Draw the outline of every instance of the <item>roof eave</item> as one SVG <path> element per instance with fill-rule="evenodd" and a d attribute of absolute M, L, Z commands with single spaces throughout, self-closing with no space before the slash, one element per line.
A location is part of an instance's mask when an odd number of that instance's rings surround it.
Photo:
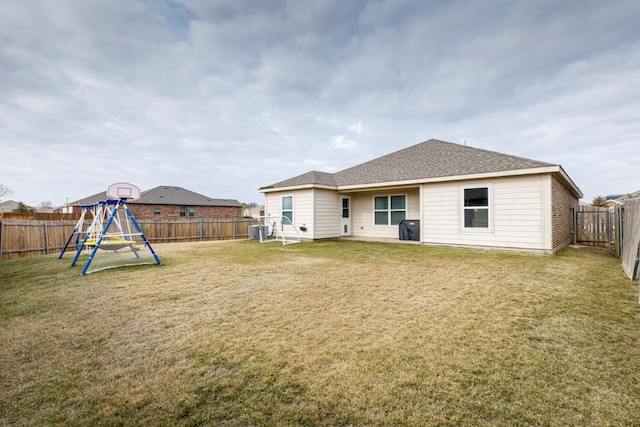
<path fill-rule="evenodd" d="M 561 166 L 558 166 L 559 169 L 558 174 L 563 182 L 572 193 L 579 199 L 583 198 L 584 194 L 564 170 Z"/>
<path fill-rule="evenodd" d="M 299 190 L 306 189 L 318 189 L 337 190 L 338 188 L 334 186 L 318 184 L 305 184 L 301 185 L 297 185 L 280 187 L 264 187 L 257 190 L 262 193 L 267 193 L 278 192 Z"/>

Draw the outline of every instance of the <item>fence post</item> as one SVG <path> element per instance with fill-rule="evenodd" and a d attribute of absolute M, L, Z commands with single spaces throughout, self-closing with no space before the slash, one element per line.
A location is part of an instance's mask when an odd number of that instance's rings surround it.
<path fill-rule="evenodd" d="M 622 259 L 623 251 L 623 236 L 624 238 L 623 229 L 623 215 L 624 206 L 616 206 L 616 225 L 617 245 L 616 249 L 618 253 L 618 257 Z"/>
<path fill-rule="evenodd" d="M 45 254 L 49 254 L 49 246 L 48 233 L 47 222 L 45 221 L 43 225 L 44 225 L 44 229 L 45 245 Z"/>
<path fill-rule="evenodd" d="M 3 245 L 3 230 L 4 224 L 0 219 L 0 262 L 2 262 L 3 255 L 2 251 Z"/>

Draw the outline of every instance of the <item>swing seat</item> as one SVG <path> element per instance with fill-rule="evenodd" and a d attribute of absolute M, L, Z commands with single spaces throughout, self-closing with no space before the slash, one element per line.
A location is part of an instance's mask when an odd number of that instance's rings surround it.
<path fill-rule="evenodd" d="M 107 239 L 103 239 L 100 243 L 100 249 L 107 250 L 118 250 L 127 247 L 131 247 L 136 250 L 140 250 L 143 249 L 143 246 L 135 243 L 134 241 L 126 240 L 121 237 L 117 236 L 112 236 Z M 85 242 L 85 246 L 91 248 L 97 245 L 97 239 L 89 239 Z"/>

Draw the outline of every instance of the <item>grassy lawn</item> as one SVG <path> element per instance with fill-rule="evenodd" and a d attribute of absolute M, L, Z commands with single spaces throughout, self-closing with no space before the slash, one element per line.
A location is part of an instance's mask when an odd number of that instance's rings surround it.
<path fill-rule="evenodd" d="M 335 426 L 424 425 L 512 426 L 517 425 L 638 425 L 640 418 L 640 320 L 636 286 L 623 273 L 618 260 L 594 251 L 567 249 L 556 256 L 365 242 L 327 242 L 290 245 L 243 241 L 155 245 L 164 265 L 112 269 L 81 277 L 80 266 L 69 268 L 70 258 L 60 261 L 55 255 L 0 262 L 0 425 L 262 425 L 266 426 L 317 425 Z"/>

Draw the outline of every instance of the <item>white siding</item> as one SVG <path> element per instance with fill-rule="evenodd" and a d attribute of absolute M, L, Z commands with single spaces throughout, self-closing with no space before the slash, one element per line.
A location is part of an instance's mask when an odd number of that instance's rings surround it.
<path fill-rule="evenodd" d="M 305 190 L 300 190 L 290 193 L 293 195 L 294 205 L 294 218 L 293 222 L 296 228 L 304 227 L 308 229 L 306 232 L 299 231 L 300 237 L 306 239 L 311 239 L 313 235 L 314 208 L 313 203 L 313 189 L 307 189 Z"/>
<path fill-rule="evenodd" d="M 289 191 L 284 192 L 268 193 L 265 194 L 265 215 L 268 216 L 280 217 L 282 214 L 282 196 L 293 196 L 293 223 L 297 229 L 303 225 L 308 228 L 308 232 L 299 232 L 301 238 L 311 238 L 311 227 L 313 216 L 313 205 L 312 190 Z M 289 227 L 284 226 L 284 233 L 286 237 L 296 237 L 295 232 Z"/>
<path fill-rule="evenodd" d="M 431 184 L 423 186 L 423 202 L 424 216 L 421 224 L 422 230 L 422 242 L 427 243 L 512 248 L 550 251 L 548 240 L 545 217 L 550 215 L 546 186 L 548 182 L 540 175 L 534 176 L 512 177 L 488 180 L 482 180 L 448 183 Z M 465 229 L 463 225 L 462 200 L 464 187 L 488 186 L 490 194 L 490 229 Z"/>
<path fill-rule="evenodd" d="M 374 196 L 403 194 L 407 196 L 407 219 L 419 219 L 421 223 L 421 242 L 429 244 L 435 244 L 509 248 L 551 252 L 551 187 L 551 181 L 548 176 L 536 175 L 426 184 L 421 187 L 384 189 L 344 194 L 351 197 L 351 228 L 353 237 L 399 239 L 399 227 L 374 225 Z M 337 238 L 340 234 L 340 194 L 332 190 L 316 189 L 301 190 L 269 193 L 265 193 L 265 214 L 281 216 L 281 196 L 293 195 L 294 223 L 297 228 L 306 227 L 307 231 L 299 233 L 303 239 Z M 490 207 L 490 227 L 486 229 L 464 229 L 463 224 L 462 199 L 464 187 L 489 187 Z"/>
<path fill-rule="evenodd" d="M 328 190 L 316 189 L 306 189 L 293 191 L 265 193 L 265 215 L 272 216 L 281 216 L 281 200 L 283 196 L 293 196 L 293 222 L 296 228 L 305 227 L 307 231 L 299 231 L 300 237 L 304 239 L 311 239 L 334 238 L 339 236 L 340 219 L 339 202 L 339 196 L 337 192 Z M 291 233 L 286 233 L 287 237 Z"/>
<path fill-rule="evenodd" d="M 378 190 L 374 192 L 365 192 L 352 194 L 352 235 L 356 237 L 399 239 L 399 229 L 398 225 L 384 226 L 374 224 L 374 196 L 397 195 L 406 195 L 407 199 L 407 210 L 406 219 L 420 219 L 420 207 L 419 188 Z"/>
<path fill-rule="evenodd" d="M 314 189 L 314 204 L 315 208 L 314 217 L 315 218 L 312 230 L 314 239 L 333 238 L 339 237 L 340 233 L 340 196 L 337 192 L 330 190 Z"/>
<path fill-rule="evenodd" d="M 269 216 L 281 216 L 281 201 L 282 193 L 265 193 L 265 200 L 264 215 Z"/>

